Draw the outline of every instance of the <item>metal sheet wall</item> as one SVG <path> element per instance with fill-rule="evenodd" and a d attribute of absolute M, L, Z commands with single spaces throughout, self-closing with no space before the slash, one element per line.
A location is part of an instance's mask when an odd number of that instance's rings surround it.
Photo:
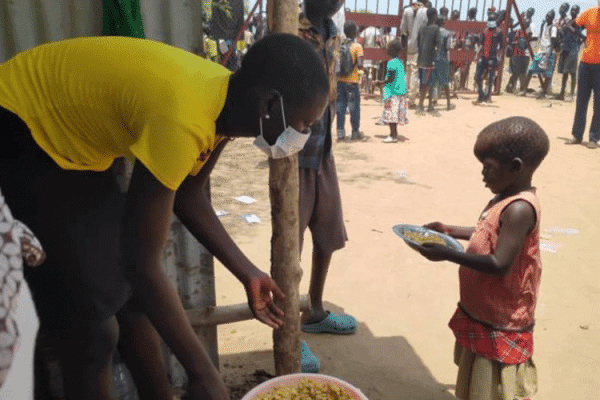
<path fill-rule="evenodd" d="M 80 36 L 95 36 L 101 34 L 102 22 L 102 0 L 0 0 L 0 20 L 3 24 L 0 28 L 0 61 L 4 61 L 16 53 L 30 48 L 42 43 Z M 202 29 L 201 18 L 202 0 L 141 0 L 140 3 L 145 32 L 148 38 L 168 43 L 187 50 L 193 50 L 198 44 Z"/>
<path fill-rule="evenodd" d="M 43 43 L 81 36 L 96 36 L 102 33 L 102 0 L 0 0 L 0 62 L 3 62 L 15 54 Z M 163 265 L 171 279 L 177 282 L 180 294 L 186 308 L 201 307 L 214 304 L 215 298 L 212 258 L 178 222 L 174 220 L 163 258 Z M 147 38 L 171 44 L 186 50 L 191 51 L 197 47 L 201 38 L 202 25 L 201 20 L 202 0 L 141 0 L 140 4 L 145 33 Z M 198 332 L 207 344 L 207 349 L 214 361 L 218 363 L 218 354 L 216 342 L 216 328 L 208 328 Z M 171 370 L 171 380 L 177 386 L 184 384 L 185 376 L 182 369 L 171 355 L 166 354 Z"/>

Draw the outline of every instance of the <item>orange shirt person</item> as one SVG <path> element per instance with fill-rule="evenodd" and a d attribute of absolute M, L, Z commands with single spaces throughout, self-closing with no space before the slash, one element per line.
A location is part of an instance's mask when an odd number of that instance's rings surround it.
<path fill-rule="evenodd" d="M 588 9 L 579 15 L 575 22 L 577 25 L 585 28 L 587 33 L 586 45 L 581 57 L 581 61 L 578 70 L 576 108 L 572 130 L 572 138 L 565 142 L 567 144 L 581 144 L 583 139 L 586 124 L 588 104 L 593 91 L 594 94 L 594 110 L 589 133 L 589 141 L 585 146 L 591 149 L 597 149 L 600 138 L 600 0 L 599 5 Z"/>

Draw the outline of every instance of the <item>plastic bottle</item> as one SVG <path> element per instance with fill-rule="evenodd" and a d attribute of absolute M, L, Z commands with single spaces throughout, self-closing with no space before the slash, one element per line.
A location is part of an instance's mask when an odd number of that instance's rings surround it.
<path fill-rule="evenodd" d="M 123 363 L 115 363 L 113 367 L 113 384 L 114 398 L 118 400 L 139 400 L 139 398 L 130 372 Z"/>

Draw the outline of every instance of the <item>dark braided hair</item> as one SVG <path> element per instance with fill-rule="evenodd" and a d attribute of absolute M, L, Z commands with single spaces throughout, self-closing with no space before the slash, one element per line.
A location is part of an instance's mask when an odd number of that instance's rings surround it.
<path fill-rule="evenodd" d="M 547 135 L 543 129 L 535 122 L 529 118 L 516 116 L 504 119 L 494 122 L 483 129 L 478 136 L 474 148 L 474 153 L 479 160 L 486 158 L 491 158 L 504 163 L 507 163 L 517 157 L 521 159 L 525 165 L 537 168 L 549 152 L 549 140 Z"/>

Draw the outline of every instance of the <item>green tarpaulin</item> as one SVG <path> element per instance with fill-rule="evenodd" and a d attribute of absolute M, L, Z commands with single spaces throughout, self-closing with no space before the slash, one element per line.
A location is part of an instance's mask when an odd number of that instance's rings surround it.
<path fill-rule="evenodd" d="M 141 15 L 139 0 L 103 0 L 103 27 L 102 34 L 108 36 L 125 36 L 141 38 L 145 37 Z"/>

